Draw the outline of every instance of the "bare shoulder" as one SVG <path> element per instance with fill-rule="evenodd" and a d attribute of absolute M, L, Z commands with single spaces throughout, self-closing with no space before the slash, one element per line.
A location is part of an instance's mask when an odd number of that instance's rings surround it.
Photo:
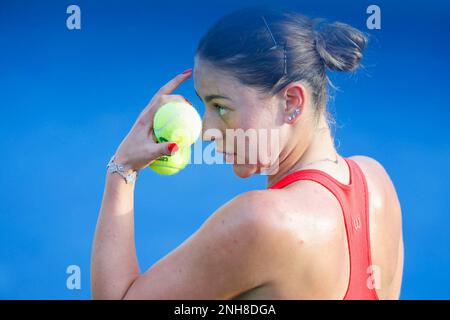
<path fill-rule="evenodd" d="M 372 252 L 372 258 L 375 264 L 380 266 L 383 270 L 381 274 L 381 290 L 378 291 L 378 295 L 383 299 L 398 299 L 400 292 L 403 268 L 403 246 L 402 223 L 402 212 L 400 202 L 394 184 L 389 175 L 381 163 L 372 158 L 364 156 L 354 156 L 350 158 L 358 164 L 363 172 L 367 181 L 369 193 L 370 231 L 370 237 Z"/>
<path fill-rule="evenodd" d="M 224 204 L 209 217 L 204 224 L 201 229 L 212 238 L 218 238 L 218 235 L 223 234 L 222 240 L 228 243 L 223 246 L 235 246 L 239 247 L 239 255 L 252 253 L 257 250 L 259 257 L 263 258 L 267 255 L 271 254 L 274 249 L 282 231 L 281 217 L 283 213 L 282 201 L 280 201 L 280 195 L 273 194 L 267 190 L 254 190 L 240 194 Z M 255 261 L 260 260 L 255 256 Z"/>
<path fill-rule="evenodd" d="M 295 183 L 295 187 L 291 188 L 262 190 L 247 192 L 235 198 L 228 204 L 230 207 L 226 214 L 230 217 L 234 217 L 240 223 L 244 230 L 250 230 L 254 233 L 260 235 L 262 239 L 259 243 L 258 250 L 264 245 L 273 262 L 276 262 L 277 256 L 282 262 L 292 258 L 292 252 L 296 252 L 298 257 L 308 253 L 305 248 L 325 247 L 342 235 L 337 227 L 342 223 L 339 214 L 340 207 L 339 203 L 335 197 L 324 189 L 320 184 L 304 180 Z"/>
<path fill-rule="evenodd" d="M 360 167 L 363 172 L 368 184 L 369 192 L 371 195 L 371 208 L 374 214 L 381 212 L 383 212 L 387 214 L 395 212 L 399 215 L 401 214 L 400 204 L 395 186 L 388 172 L 380 162 L 370 157 L 364 156 L 353 156 L 349 158 L 354 160 Z"/>
<path fill-rule="evenodd" d="M 316 191 L 321 187 L 306 181 L 301 181 L 296 189 L 287 188 L 283 189 L 253 190 L 242 194 L 236 197 L 224 205 L 217 213 L 222 217 L 227 217 L 236 221 L 241 225 L 253 229 L 257 229 L 263 232 L 276 232 L 285 227 L 285 222 L 290 221 L 292 213 L 299 216 L 305 215 L 316 212 L 315 205 L 325 198 L 323 193 Z"/>
<path fill-rule="evenodd" d="M 264 215 L 261 211 L 260 201 L 265 199 L 259 191 L 251 191 L 239 195 L 228 201 L 215 211 L 205 222 L 200 230 L 208 234 L 213 238 L 220 234 L 227 234 L 234 243 L 241 242 L 243 245 L 250 246 L 259 241 L 258 237 L 260 237 L 262 229 L 264 226 Z M 231 238 L 236 237 L 236 240 Z"/>
<path fill-rule="evenodd" d="M 381 163 L 375 159 L 371 157 L 360 155 L 348 157 L 353 160 L 358 164 L 368 180 L 369 179 L 374 183 L 384 188 L 390 189 L 390 191 L 394 191 L 395 189 L 392 181 L 387 171 Z"/>
<path fill-rule="evenodd" d="M 300 192 L 292 190 L 255 190 L 244 193 L 231 200 L 219 209 L 211 219 L 215 221 L 214 225 L 224 227 L 230 234 L 234 234 L 243 244 L 247 253 L 255 250 L 267 265 L 270 276 L 279 267 L 278 262 L 286 261 L 286 254 L 292 254 L 292 244 L 297 245 L 312 232 L 308 232 L 308 226 L 311 226 L 310 219 L 317 219 L 317 205 L 320 201 L 313 200 L 321 195 L 317 193 L 312 194 L 309 187 L 304 187 Z M 270 257 L 270 264 L 266 257 Z M 330 225 L 330 229 L 336 227 Z"/>
<path fill-rule="evenodd" d="M 234 279 L 239 279 L 241 292 L 271 281 L 272 276 L 279 266 L 284 257 L 281 255 L 280 244 L 283 234 L 280 223 L 276 218 L 276 212 L 282 212 L 278 208 L 279 201 L 267 190 L 254 190 L 238 195 L 224 204 L 207 219 L 198 232 L 200 237 L 212 248 L 216 248 L 214 258 L 217 262 L 217 266 L 222 268 L 226 265 L 229 273 L 234 275 Z M 227 281 L 232 281 L 230 276 Z"/>
<path fill-rule="evenodd" d="M 268 232 L 275 227 L 274 223 L 276 220 L 273 216 L 282 211 L 280 207 L 280 196 L 270 192 L 267 190 L 253 190 L 240 194 L 226 203 L 209 218 L 210 222 L 215 224 L 218 223 L 224 227 L 233 229 L 239 233 L 245 230 L 249 231 L 250 230 L 261 232 Z"/>
<path fill-rule="evenodd" d="M 387 176 L 387 173 L 385 169 L 381 163 L 372 157 L 360 155 L 356 155 L 354 156 L 348 157 L 358 163 L 360 166 L 368 169 L 372 172 L 376 172 L 386 174 Z"/>

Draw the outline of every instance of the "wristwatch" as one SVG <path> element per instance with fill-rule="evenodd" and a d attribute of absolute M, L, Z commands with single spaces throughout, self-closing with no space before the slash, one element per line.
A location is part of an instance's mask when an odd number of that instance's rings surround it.
<path fill-rule="evenodd" d="M 140 170 L 134 171 L 130 170 L 126 170 L 123 165 L 119 164 L 115 162 L 115 155 L 113 155 L 109 162 L 107 166 L 108 172 L 113 173 L 117 173 L 122 176 L 125 180 L 127 184 L 133 183 L 136 181 L 139 171 Z"/>

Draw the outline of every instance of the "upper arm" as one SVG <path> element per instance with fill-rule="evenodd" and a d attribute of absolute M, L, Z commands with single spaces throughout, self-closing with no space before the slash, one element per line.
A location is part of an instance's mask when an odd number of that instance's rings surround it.
<path fill-rule="evenodd" d="M 160 260 L 141 276 L 137 278 L 128 290 L 125 299 L 226 299 L 260 285 L 266 280 L 270 273 L 270 267 L 266 261 L 268 245 L 266 245 L 270 239 L 267 226 L 264 222 L 263 215 L 258 212 L 256 204 L 260 193 L 253 191 L 239 196 L 227 203 L 210 216 L 198 230 L 173 251 Z"/>

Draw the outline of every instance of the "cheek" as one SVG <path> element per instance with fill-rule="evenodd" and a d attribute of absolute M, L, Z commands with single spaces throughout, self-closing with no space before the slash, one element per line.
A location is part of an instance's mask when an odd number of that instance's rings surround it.
<path fill-rule="evenodd" d="M 278 132 L 278 130 L 261 128 L 250 133 L 248 129 L 243 136 L 241 135 L 238 139 L 235 135 L 234 144 L 234 151 L 236 154 L 235 165 L 245 165 L 247 170 L 264 167 L 269 167 L 276 163 L 280 154 L 280 138 Z M 231 151 L 231 146 L 227 149 Z M 226 141 L 231 143 L 230 139 Z"/>
<path fill-rule="evenodd" d="M 274 116 L 268 109 L 266 109 L 259 113 L 258 118 L 254 117 L 251 124 L 254 129 L 256 133 L 257 139 L 257 143 L 253 144 L 250 144 L 250 148 L 258 150 L 258 159 L 260 163 L 266 163 L 269 161 L 265 158 L 277 153 L 278 149 L 279 139 L 279 127 L 273 122 L 275 121 Z"/>
<path fill-rule="evenodd" d="M 206 111 L 204 115 L 202 121 L 202 125 L 203 139 L 208 141 L 213 139 L 218 140 L 222 139 L 222 137 L 225 133 L 226 126 L 222 120 L 219 116 L 210 111 Z"/>
<path fill-rule="evenodd" d="M 279 139 L 278 129 L 275 125 L 274 120 L 275 122 L 274 116 L 268 108 L 257 108 L 254 112 L 250 112 L 247 110 L 238 117 L 227 120 L 227 128 L 231 130 L 237 135 L 238 129 L 245 133 L 245 154 L 241 154 L 239 155 L 241 159 L 245 158 L 247 163 L 262 163 L 266 164 L 269 160 L 267 158 L 277 154 Z M 234 143 L 236 153 L 237 137 L 232 141 L 227 141 L 227 145 Z M 256 156 L 250 157 L 250 155 L 256 155 L 257 161 L 254 161 L 255 157 Z M 240 139 L 242 143 L 243 138 Z"/>
<path fill-rule="evenodd" d="M 227 123 L 230 128 L 240 129 L 247 130 L 251 129 L 255 130 L 264 129 L 269 129 L 274 125 L 273 117 L 272 113 L 267 110 L 263 108 L 249 108 L 242 112 L 241 112 L 234 117 L 230 117 L 230 119 L 227 119 Z"/>

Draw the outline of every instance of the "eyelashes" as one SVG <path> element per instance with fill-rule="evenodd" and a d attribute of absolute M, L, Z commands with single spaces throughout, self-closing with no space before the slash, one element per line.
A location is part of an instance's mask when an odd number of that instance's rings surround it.
<path fill-rule="evenodd" d="M 213 104 L 213 106 L 220 116 L 222 116 L 226 114 L 227 112 L 228 114 L 229 109 L 218 104 Z"/>

